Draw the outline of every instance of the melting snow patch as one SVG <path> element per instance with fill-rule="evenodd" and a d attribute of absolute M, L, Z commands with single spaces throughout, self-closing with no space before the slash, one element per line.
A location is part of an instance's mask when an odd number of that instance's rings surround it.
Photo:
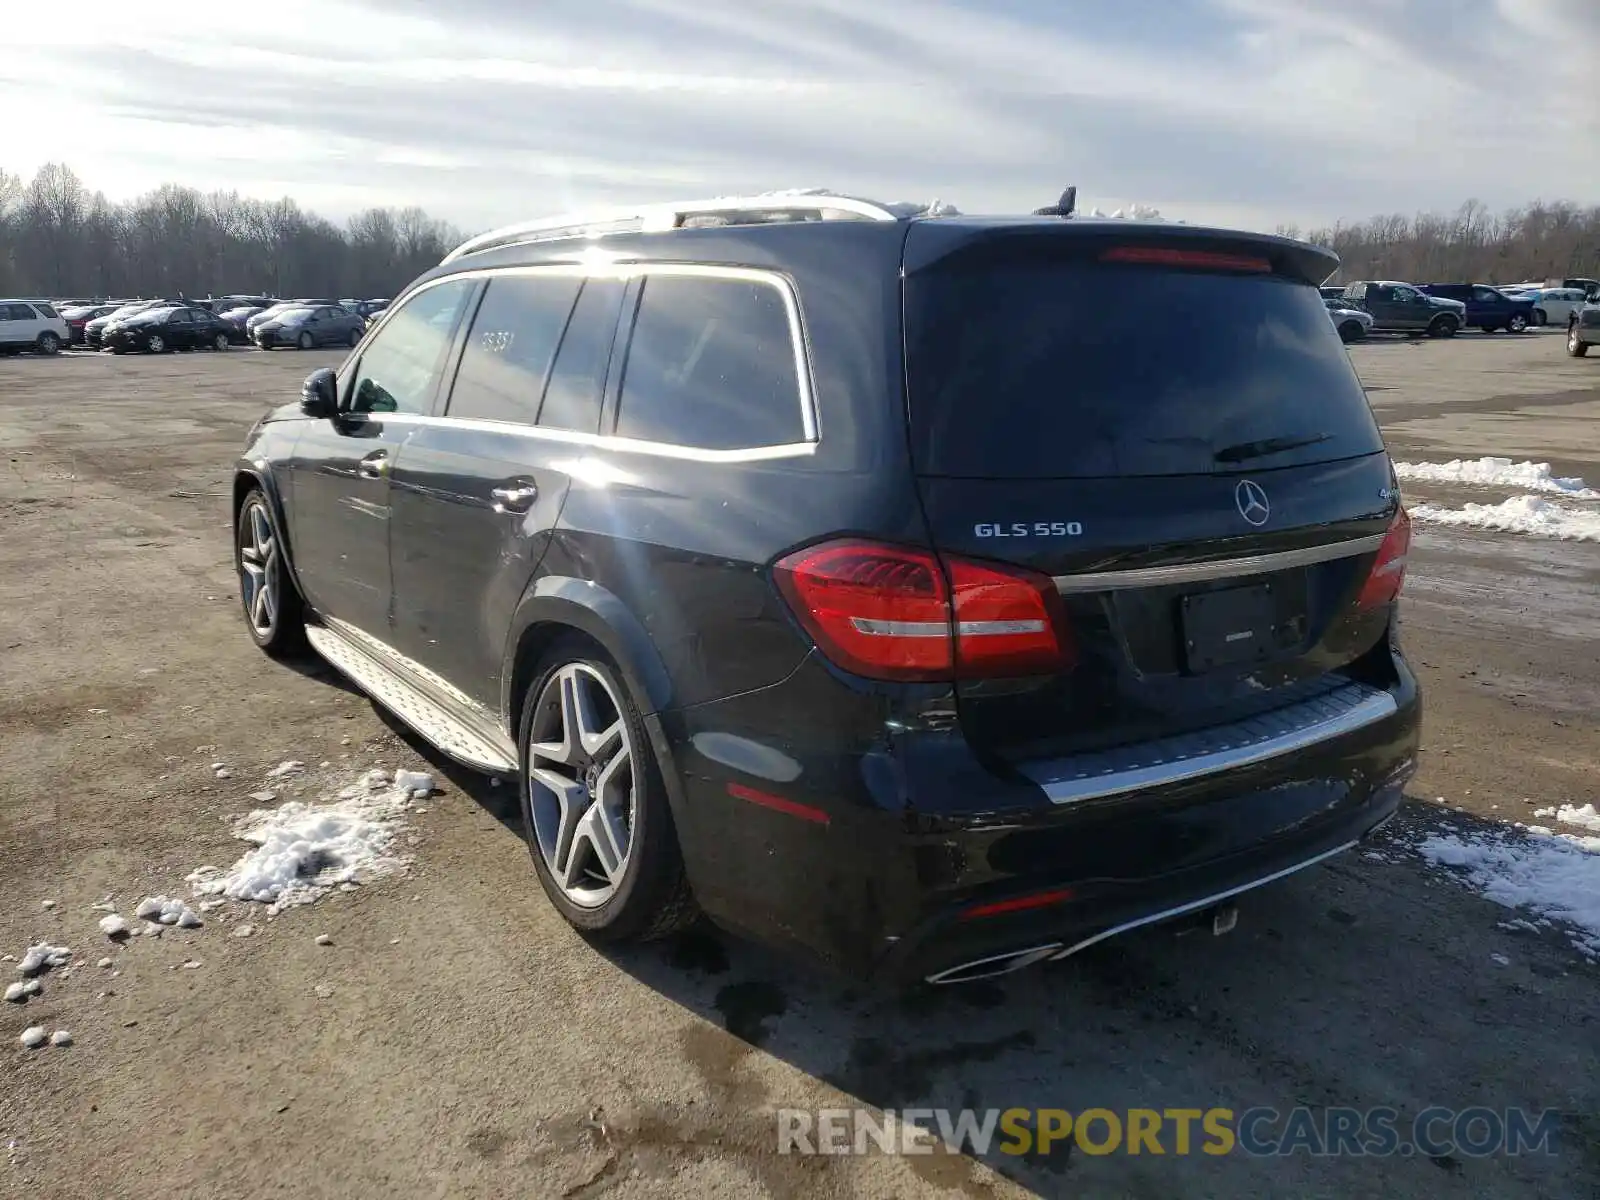
<path fill-rule="evenodd" d="M 199 928 L 204 922 L 183 900 L 162 895 L 144 898 L 136 908 L 136 916 L 165 927 L 174 925 L 184 928 Z"/>
<path fill-rule="evenodd" d="M 125 919 L 118 915 L 112 914 L 102 918 L 98 923 L 99 930 L 109 938 L 116 938 L 128 936 L 129 928 Z"/>
<path fill-rule="evenodd" d="M 1570 508 L 1557 505 L 1533 495 L 1522 495 L 1494 504 L 1469 503 L 1459 510 L 1421 503 L 1410 510 L 1410 515 L 1418 522 L 1495 531 L 1521 533 L 1566 540 L 1600 541 L 1600 511 Z"/>
<path fill-rule="evenodd" d="M 50 1043 L 55 1046 L 68 1046 L 72 1044 L 73 1040 L 71 1033 L 65 1029 L 57 1030 L 50 1035 Z"/>
<path fill-rule="evenodd" d="M 68 948 L 53 946 L 46 943 L 40 943 L 29 948 L 23 956 L 17 967 L 18 972 L 25 976 L 34 976 L 52 968 L 64 967 L 69 962 L 72 951 Z"/>
<path fill-rule="evenodd" d="M 1571 925 L 1571 944 L 1589 959 L 1600 959 L 1600 837 L 1556 835 L 1532 828 L 1464 837 L 1454 834 L 1432 834 L 1415 847 L 1420 856 L 1432 864 L 1462 869 L 1466 881 L 1487 898 L 1506 907 L 1527 909 L 1543 918 L 1541 925 L 1552 919 Z"/>
<path fill-rule="evenodd" d="M 1593 803 L 1580 806 L 1564 805 L 1552 812 L 1560 823 L 1581 827 L 1600 835 L 1600 814 Z M 1540 810 L 1536 815 L 1551 815 L 1550 810 Z"/>
<path fill-rule="evenodd" d="M 25 1003 L 31 993 L 23 981 L 17 981 L 8 985 L 4 992 L 4 1001 L 14 1003 Z"/>
<path fill-rule="evenodd" d="M 268 772 L 268 778 L 283 778 L 301 772 L 305 769 L 305 764 L 297 760 L 285 760 Z"/>
<path fill-rule="evenodd" d="M 20 1043 L 25 1047 L 31 1049 L 39 1047 L 45 1043 L 47 1035 L 45 1029 L 40 1026 L 32 1026 L 24 1030 L 19 1039 Z"/>
<path fill-rule="evenodd" d="M 1558 494 L 1580 499 L 1600 499 L 1600 491 L 1588 488 L 1581 477 L 1554 477 L 1550 464 L 1525 461 L 1514 463 L 1510 458 L 1484 457 L 1474 460 L 1451 460 L 1445 463 L 1394 463 L 1394 469 L 1399 479 L 1517 488 L 1525 491 Z"/>
<path fill-rule="evenodd" d="M 373 771 L 362 777 L 359 785 L 345 788 L 334 802 L 289 801 L 275 808 L 254 810 L 235 827 L 235 836 L 256 846 L 226 870 L 204 866 L 187 876 L 196 894 L 267 903 L 271 913 L 315 900 L 342 883 L 363 883 L 403 868 L 410 860 L 390 852 L 411 792 L 391 785 L 389 772 Z"/>

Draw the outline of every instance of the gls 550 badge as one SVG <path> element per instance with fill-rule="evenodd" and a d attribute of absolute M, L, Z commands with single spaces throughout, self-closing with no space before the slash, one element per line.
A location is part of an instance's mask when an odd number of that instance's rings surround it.
<path fill-rule="evenodd" d="M 1055 522 L 978 523 L 973 527 L 976 538 L 1057 538 L 1082 536 L 1084 531 L 1082 523 L 1075 521 Z"/>

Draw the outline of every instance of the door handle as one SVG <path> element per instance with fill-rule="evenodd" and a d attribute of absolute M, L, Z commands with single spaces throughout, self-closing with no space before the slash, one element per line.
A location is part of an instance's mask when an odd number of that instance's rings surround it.
<path fill-rule="evenodd" d="M 512 486 L 503 486 L 492 489 L 491 494 L 495 498 L 494 508 L 497 512 L 508 513 L 525 513 L 538 497 L 538 488 L 529 482 Z"/>
<path fill-rule="evenodd" d="M 390 465 L 388 451 L 376 451 L 360 460 L 357 466 L 358 473 L 363 477 L 376 479 L 385 477 L 388 473 Z"/>

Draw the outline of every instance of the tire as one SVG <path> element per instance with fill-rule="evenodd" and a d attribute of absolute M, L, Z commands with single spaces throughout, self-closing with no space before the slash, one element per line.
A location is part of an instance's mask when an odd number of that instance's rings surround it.
<path fill-rule="evenodd" d="M 1586 357 L 1590 346 L 1580 339 L 1577 325 L 1575 321 L 1569 327 L 1567 342 L 1567 353 L 1573 357 Z"/>
<path fill-rule="evenodd" d="M 356 348 L 360 344 L 363 334 L 361 330 L 355 330 L 351 332 L 348 343 L 351 349 Z"/>
<path fill-rule="evenodd" d="M 52 331 L 47 330 L 39 335 L 36 343 L 36 347 L 39 353 L 49 356 L 59 353 L 62 345 L 59 336 Z"/>
<path fill-rule="evenodd" d="M 664 783 L 639 711 L 611 658 L 588 638 L 575 635 L 558 639 L 541 661 L 525 699 L 519 733 L 519 791 L 527 841 L 537 877 L 554 907 L 575 930 L 597 943 L 614 944 L 655 940 L 690 926 L 699 914 L 687 881 Z M 620 794 L 622 773 L 628 776 L 626 800 Z M 628 838 L 619 855 L 618 834 Z M 605 864 L 602 853 L 614 859 L 614 868 Z"/>
<path fill-rule="evenodd" d="M 161 354 L 167 352 L 168 348 L 164 340 L 160 335 L 152 334 L 147 338 L 147 348 L 150 353 L 155 354 Z"/>
<path fill-rule="evenodd" d="M 1548 323 L 1548 317 L 1544 310 L 1535 308 L 1532 313 L 1533 324 L 1540 326 Z"/>
<path fill-rule="evenodd" d="M 1529 320 L 1524 314 L 1515 313 L 1508 320 L 1506 327 L 1512 334 L 1521 334 L 1529 328 Z"/>
<path fill-rule="evenodd" d="M 1427 327 L 1427 333 L 1428 337 L 1443 338 L 1455 337 L 1459 329 L 1459 321 L 1451 315 L 1441 315 L 1434 318 Z"/>
<path fill-rule="evenodd" d="M 230 340 L 227 334 L 219 331 L 214 336 L 212 343 L 212 349 L 219 352 L 227 351 L 230 347 Z"/>
<path fill-rule="evenodd" d="M 303 331 L 299 336 L 297 343 L 299 349 L 304 350 L 310 350 L 314 348 L 315 340 L 309 331 Z"/>
<path fill-rule="evenodd" d="M 1365 331 L 1360 323 L 1352 320 L 1342 324 L 1338 330 L 1341 340 L 1346 343 L 1361 341 L 1365 335 Z"/>
<path fill-rule="evenodd" d="M 281 539 L 268 499 L 259 487 L 253 487 L 245 496 L 237 513 L 234 538 L 235 564 L 246 628 L 256 645 L 271 657 L 284 657 L 303 652 L 306 646 L 303 602 L 285 570 Z"/>

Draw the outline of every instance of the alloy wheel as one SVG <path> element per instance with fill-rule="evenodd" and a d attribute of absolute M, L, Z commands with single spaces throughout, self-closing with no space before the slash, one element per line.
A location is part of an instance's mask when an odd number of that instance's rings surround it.
<path fill-rule="evenodd" d="M 570 902 L 582 908 L 599 908 L 615 894 L 627 871 L 636 821 L 635 756 L 619 699 L 599 671 L 584 662 L 570 662 L 551 674 L 537 699 L 529 739 L 526 783 L 538 852 L 552 880 Z"/>
<path fill-rule="evenodd" d="M 158 335 L 151 335 L 148 340 L 148 348 L 150 352 L 159 354 L 163 352 L 165 348 L 165 344 L 163 338 Z"/>
<path fill-rule="evenodd" d="M 279 573 L 278 544 L 264 502 L 255 498 L 246 504 L 239 530 L 239 556 L 242 600 L 246 617 L 259 638 L 268 639 L 274 631 L 279 611 L 278 583 Z"/>

